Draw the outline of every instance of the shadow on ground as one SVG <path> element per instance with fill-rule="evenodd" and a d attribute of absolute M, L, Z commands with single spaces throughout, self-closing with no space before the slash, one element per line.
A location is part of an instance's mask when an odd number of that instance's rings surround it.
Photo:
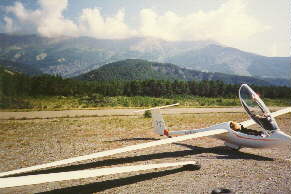
<path fill-rule="evenodd" d="M 244 152 L 233 150 L 225 146 L 219 146 L 215 147 L 207 148 L 200 147 L 187 144 L 179 143 L 173 143 L 173 144 L 189 148 L 194 152 L 193 155 L 197 154 L 208 153 L 213 153 L 219 155 L 214 157 L 217 159 L 243 159 L 248 160 L 267 161 L 274 161 L 274 159 L 272 158 L 266 157 Z"/>
<path fill-rule="evenodd" d="M 93 183 L 82 185 L 65 188 L 57 189 L 46 192 L 41 192 L 45 194 L 60 193 L 91 193 L 104 191 L 108 189 L 114 188 L 122 186 L 136 183 L 164 176 L 181 172 L 187 170 L 183 167 L 179 167 L 181 168 L 176 168 L 174 169 L 148 173 L 122 178 L 110 180 L 103 181 L 101 182 Z"/>
<path fill-rule="evenodd" d="M 126 141 L 137 141 L 152 140 L 161 140 L 157 138 L 125 138 L 123 139 L 114 140 L 108 141 L 104 141 L 107 142 L 111 142 Z"/>

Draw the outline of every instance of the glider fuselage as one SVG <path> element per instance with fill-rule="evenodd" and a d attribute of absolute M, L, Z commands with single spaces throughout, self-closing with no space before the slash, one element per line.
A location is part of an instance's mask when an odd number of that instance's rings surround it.
<path fill-rule="evenodd" d="M 274 131 L 267 134 L 268 133 L 262 133 L 262 135 L 252 135 L 240 132 L 241 131 L 235 131 L 230 128 L 230 122 L 228 122 L 228 127 L 226 128 L 228 131 L 227 133 L 215 136 L 219 139 L 223 140 L 227 146 L 232 147 L 230 148 L 238 149 L 242 147 L 259 148 L 266 148 L 282 144 L 282 143 L 286 143 L 286 141 L 291 140 L 290 136 L 284 133 L 279 130 Z"/>
<path fill-rule="evenodd" d="M 274 131 L 270 132 L 262 132 L 261 135 L 253 135 L 241 132 L 242 131 L 236 131 L 231 128 L 231 121 L 227 122 L 226 122 L 214 125 L 206 128 L 189 130 L 174 131 L 170 131 L 168 132 L 170 136 L 173 135 L 187 135 L 201 132 L 210 131 L 218 129 L 225 129 L 225 133 L 219 134 L 214 136 L 212 136 L 216 138 L 224 141 L 226 146 L 230 147 L 234 149 L 239 149 L 243 147 L 256 148 L 266 148 L 289 142 L 291 141 L 291 137 L 278 129 Z"/>

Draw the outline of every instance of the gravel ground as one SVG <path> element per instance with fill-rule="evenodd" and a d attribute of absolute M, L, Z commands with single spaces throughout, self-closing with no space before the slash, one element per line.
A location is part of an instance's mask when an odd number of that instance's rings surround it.
<path fill-rule="evenodd" d="M 36 193 L 40 192 L 51 193 L 95 193 L 99 192 L 110 193 L 210 193 L 212 189 L 219 187 L 228 188 L 237 193 L 291 193 L 291 154 L 289 145 L 267 149 L 254 149 L 244 148 L 237 152 L 224 147 L 222 141 L 211 138 L 201 138 L 193 140 L 151 148 L 135 152 L 120 154 L 109 157 L 79 163 L 64 167 L 41 171 L 37 173 L 47 173 L 105 167 L 193 160 L 199 162 L 202 166 L 201 170 L 189 171 L 182 168 L 174 168 L 150 170 L 141 172 L 128 173 L 78 180 L 66 181 L 4 189 L 0 190 L 0 193 Z M 160 139 L 161 138 L 151 132 L 151 119 L 145 119 L 140 116 L 123 116 L 103 117 L 98 117 L 19 120 L 5 120 L 0 123 L 0 172 L 5 171 L 91 153 Z M 166 115 L 165 119 L 169 127 L 174 130 L 179 129 L 205 127 L 212 124 L 229 120 L 240 121 L 247 119 L 247 115 L 240 113 L 204 113 L 200 114 L 182 114 Z M 290 114 L 278 117 L 277 121 L 283 132 L 291 135 Z"/>
<path fill-rule="evenodd" d="M 133 112 L 142 109 L 103 109 L 97 110 L 75 110 L 53 111 L 41 111 L 19 112 L 0 112 L 0 120 L 15 119 L 20 119 L 55 118 L 62 118 L 75 117 L 98 116 L 126 116 L 133 115 L 142 114 L 141 112 L 137 113 Z M 174 108 L 162 109 L 162 113 L 167 114 L 184 114 L 203 113 L 207 113 L 226 112 L 230 113 L 235 112 L 244 112 L 243 108 L 239 107 L 226 107 L 222 108 Z M 275 111 L 285 107 L 272 107 L 271 110 Z"/>

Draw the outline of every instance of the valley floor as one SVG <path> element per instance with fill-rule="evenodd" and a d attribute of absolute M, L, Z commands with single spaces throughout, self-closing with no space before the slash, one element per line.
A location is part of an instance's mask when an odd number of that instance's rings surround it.
<path fill-rule="evenodd" d="M 237 193 L 291 193 L 291 181 L 290 146 L 260 150 L 256 149 L 243 148 L 239 152 L 230 150 L 223 146 L 223 142 L 212 138 L 201 138 L 195 140 L 155 147 L 135 152 L 120 154 L 109 157 L 83 162 L 64 167 L 41 171 L 38 173 L 47 173 L 95 168 L 143 164 L 194 160 L 201 164 L 201 170 L 187 171 L 182 168 L 159 169 L 140 172 L 129 173 L 92 178 L 4 189 L 0 190 L 0 193 L 36 193 L 40 192 L 51 193 L 96 193 L 100 192 L 109 193 L 210 193 L 212 189 L 219 187 L 228 188 Z M 151 119 L 145 118 L 141 115 L 129 116 L 107 116 L 74 118 L 57 118 L 22 120 L 1 120 L 0 125 L 0 164 L 1 172 L 67 158 L 94 153 L 100 151 L 156 140 L 162 138 L 152 132 Z M 239 109 L 235 112 L 226 113 L 206 111 L 200 114 L 168 114 L 164 116 L 169 128 L 174 130 L 205 127 L 213 124 L 230 120 L 241 121 L 248 119 L 248 116 Z M 283 131 L 290 135 L 290 114 L 277 117 L 277 122 Z M 171 109 L 178 113 L 181 109 Z"/>

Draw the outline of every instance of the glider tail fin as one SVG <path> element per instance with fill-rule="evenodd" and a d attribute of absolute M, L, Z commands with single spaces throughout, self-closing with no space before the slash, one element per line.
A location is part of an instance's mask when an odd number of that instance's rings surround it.
<path fill-rule="evenodd" d="M 160 135 L 167 135 L 168 137 L 168 130 L 167 130 L 165 122 L 160 112 L 160 109 L 158 108 L 154 109 L 151 110 L 152 118 L 152 122 L 154 130 L 154 132 Z"/>
<path fill-rule="evenodd" d="M 157 107 L 141 110 L 135 111 L 136 112 L 143 112 L 150 109 L 152 117 L 152 122 L 154 130 L 154 132 L 160 135 L 165 135 L 169 137 L 169 131 L 167 130 L 165 122 L 160 112 L 160 109 L 163 108 L 179 105 L 179 103 L 174 104 L 168 105 Z"/>

